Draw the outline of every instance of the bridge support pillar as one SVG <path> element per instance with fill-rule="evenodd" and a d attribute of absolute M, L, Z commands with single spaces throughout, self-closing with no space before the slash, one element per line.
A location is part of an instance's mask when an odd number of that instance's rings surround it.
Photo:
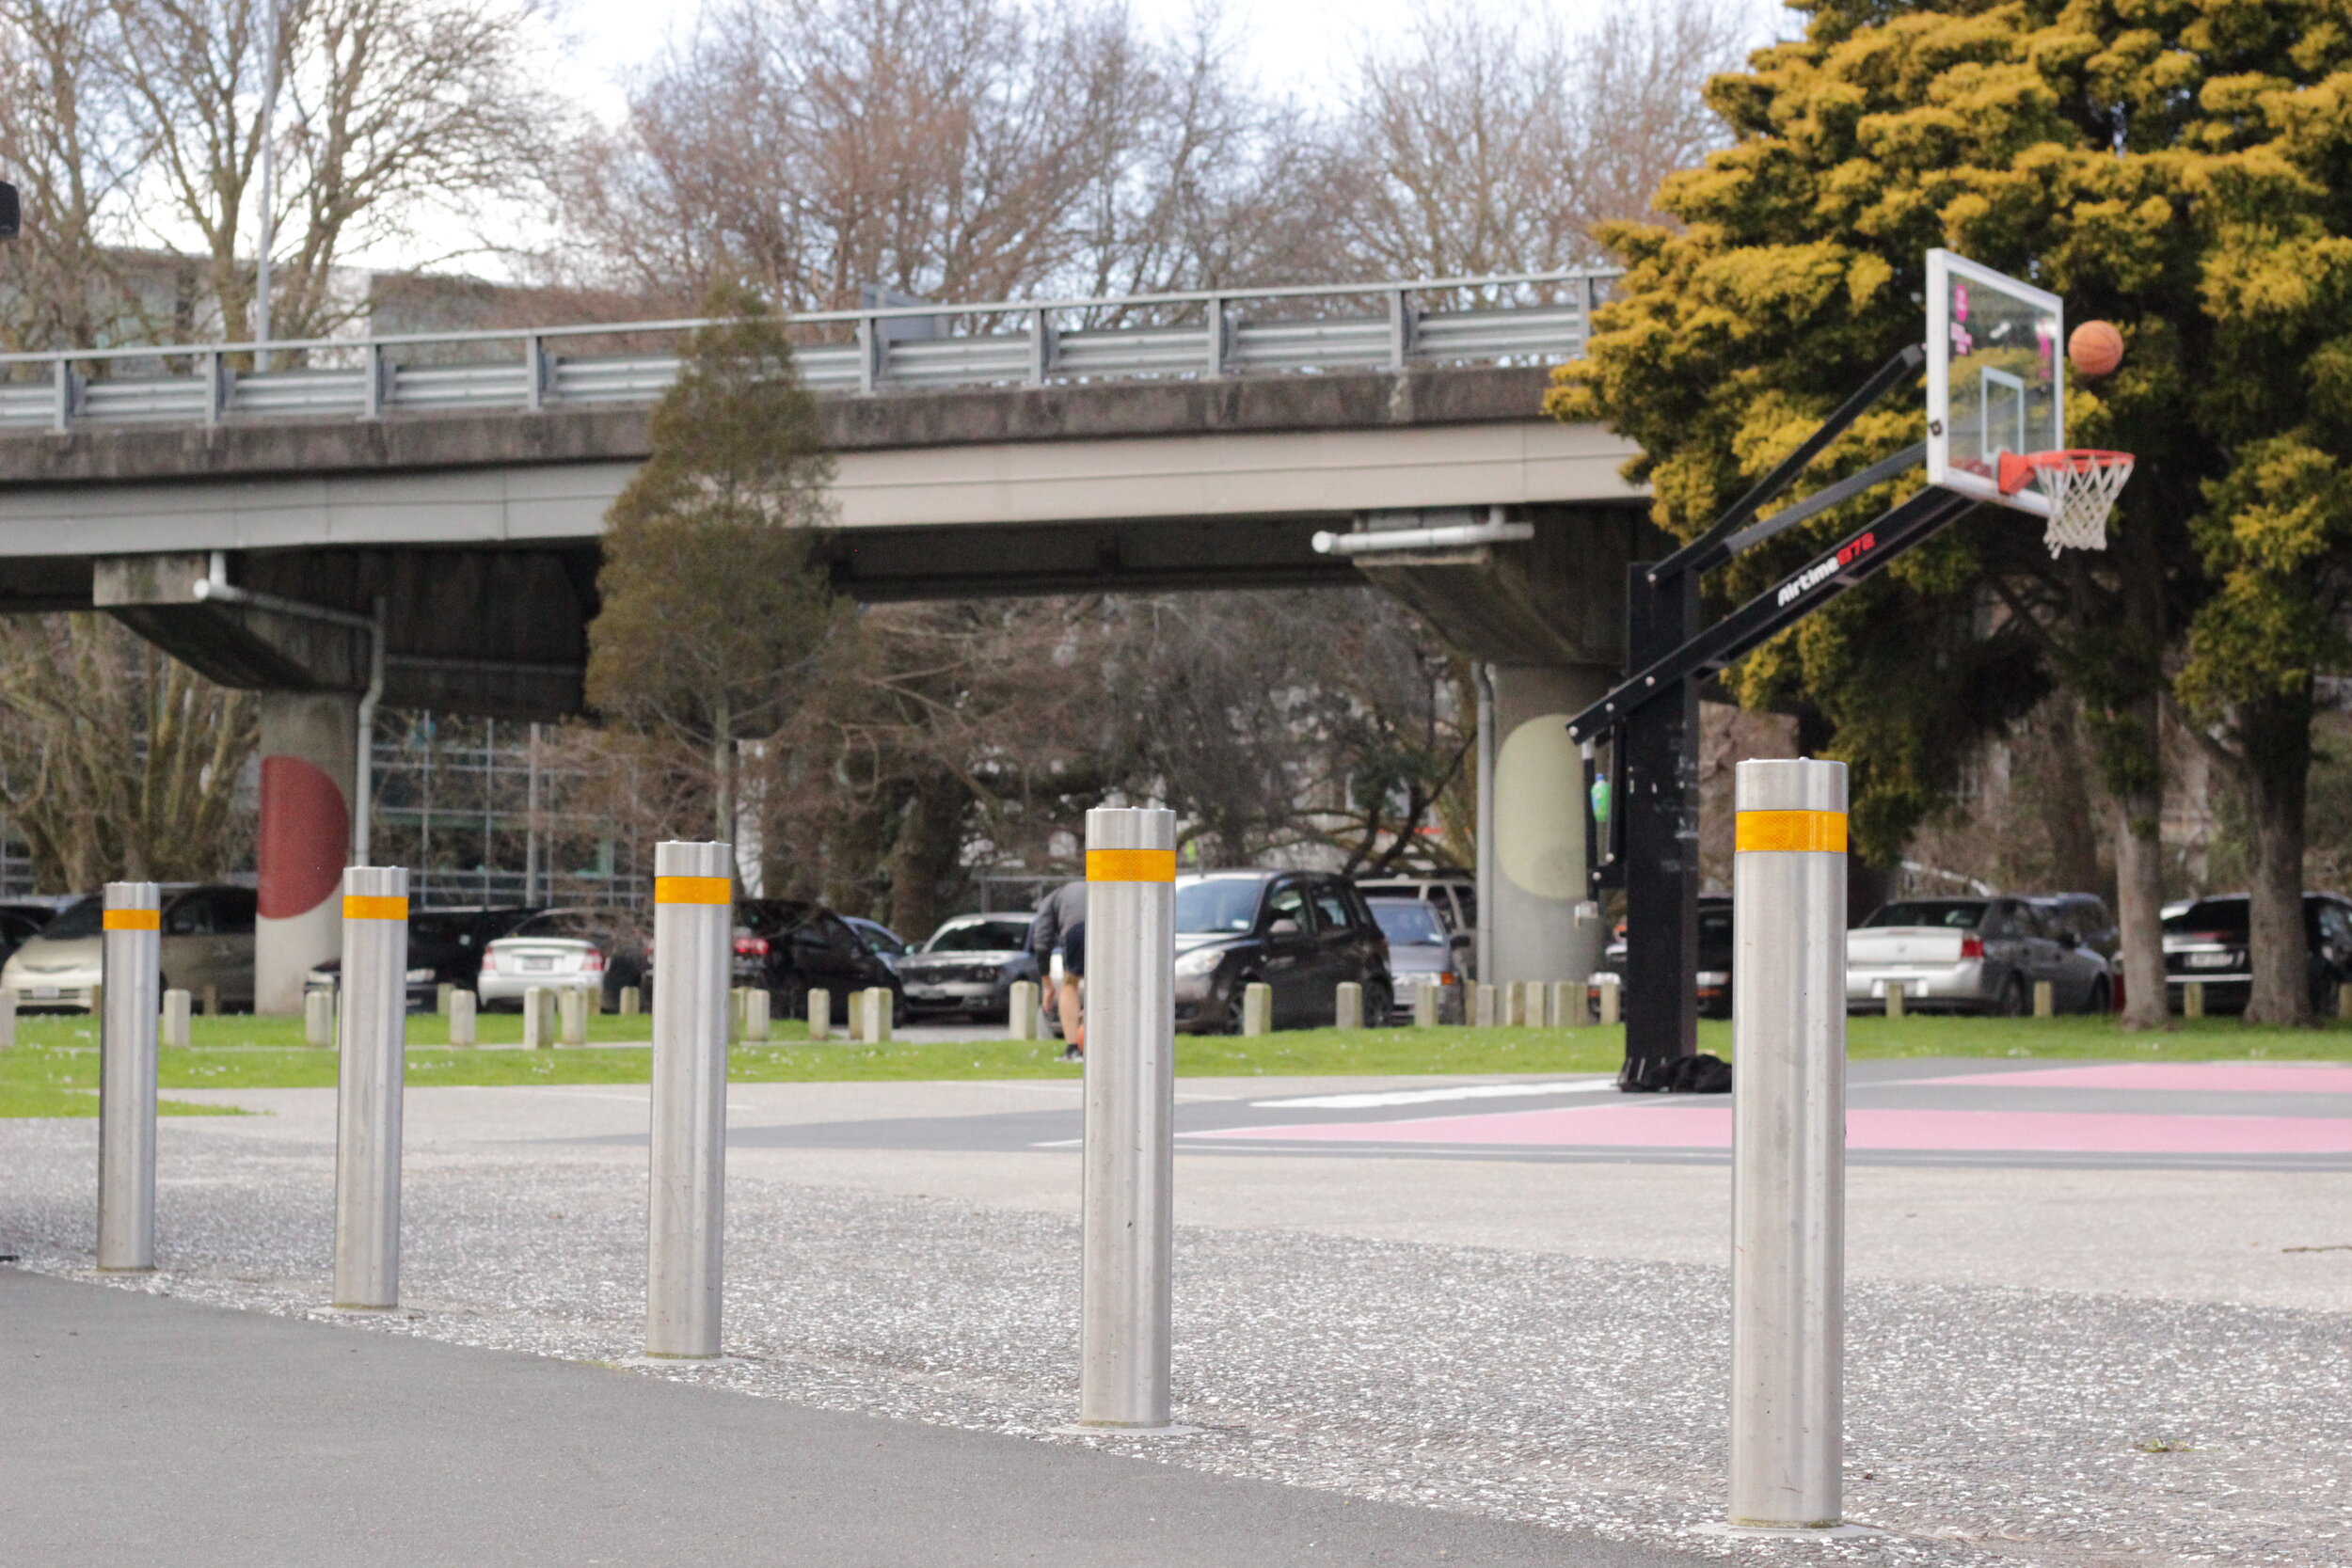
<path fill-rule="evenodd" d="M 1612 673 L 1603 666 L 1540 666 L 1499 664 L 1492 667 L 1496 733 L 1492 874 L 1480 913 L 1493 972 L 1477 977 L 1488 985 L 1583 979 L 1598 967 L 1604 943 L 1602 923 L 1587 891 L 1583 767 L 1579 748 L 1565 732 L 1569 717 L 1606 692 Z"/>
<path fill-rule="evenodd" d="M 301 1009 L 306 974 L 313 966 L 341 950 L 340 883 L 349 851 L 358 737 L 358 697 L 342 693 L 262 691 L 259 708 L 260 800 L 257 830 L 258 916 L 255 943 L 256 1011 L 291 1014 Z"/>

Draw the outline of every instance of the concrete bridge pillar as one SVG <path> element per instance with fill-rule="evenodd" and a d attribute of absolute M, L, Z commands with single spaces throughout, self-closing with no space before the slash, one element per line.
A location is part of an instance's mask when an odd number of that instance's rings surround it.
<path fill-rule="evenodd" d="M 259 711 L 260 796 L 257 833 L 258 912 L 255 951 L 257 1012 L 296 1013 L 302 1006 L 305 975 L 312 966 L 340 952 L 340 908 L 337 895 L 351 844 L 351 815 L 357 759 L 358 699 L 347 693 L 262 691 Z"/>
<path fill-rule="evenodd" d="M 1495 717 L 1491 875 L 1481 914 L 1492 973 L 1480 974 L 1481 983 L 1547 982 L 1584 978 L 1599 966 L 1605 929 L 1586 886 L 1585 793 L 1581 752 L 1565 732 L 1569 717 L 1607 691 L 1610 672 L 1603 667 L 1497 664 L 1490 668 Z"/>

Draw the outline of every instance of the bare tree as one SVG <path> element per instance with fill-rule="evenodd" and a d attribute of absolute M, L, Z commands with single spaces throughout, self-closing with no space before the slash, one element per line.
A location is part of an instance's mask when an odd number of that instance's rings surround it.
<path fill-rule="evenodd" d="M 123 182 L 138 159 L 109 48 L 106 0 L 0 0 L 0 166 L 21 185 L 24 220 L 0 287 L 0 341 L 12 349 L 95 345 L 103 329 L 127 312 L 129 303 L 109 245 L 109 217 L 117 214 Z"/>

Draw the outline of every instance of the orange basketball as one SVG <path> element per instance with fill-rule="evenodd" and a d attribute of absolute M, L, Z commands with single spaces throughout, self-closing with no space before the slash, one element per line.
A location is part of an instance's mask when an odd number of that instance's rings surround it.
<path fill-rule="evenodd" d="M 2086 377 L 2100 377 L 2109 374 L 2119 367 L 2124 351 L 2123 341 L 2118 329 L 2108 322 L 2094 320 L 2078 325 L 2070 335 L 2068 346 L 2069 358 L 2076 372 Z"/>

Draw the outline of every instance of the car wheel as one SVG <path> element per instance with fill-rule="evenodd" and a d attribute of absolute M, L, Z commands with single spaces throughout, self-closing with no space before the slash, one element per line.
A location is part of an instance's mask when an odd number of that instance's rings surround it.
<path fill-rule="evenodd" d="M 1362 994 L 1362 1009 L 1364 1024 L 1368 1027 L 1384 1027 L 1391 1022 L 1394 1005 L 1392 991 L 1388 984 L 1373 980 L 1364 985 Z"/>
<path fill-rule="evenodd" d="M 2102 975 L 2094 981 L 2085 1011 L 2093 1015 L 2104 1014 L 2112 1010 L 2112 993 L 2109 980 Z"/>
<path fill-rule="evenodd" d="M 803 1020 L 807 1006 L 807 989 L 804 982 L 792 980 L 771 990 L 771 1017 L 773 1022 Z"/>
<path fill-rule="evenodd" d="M 2026 991 L 2021 976 L 2013 974 L 2003 985 L 1994 1009 L 1997 1016 L 2011 1018 L 2024 1016 L 2027 1010 Z"/>
<path fill-rule="evenodd" d="M 905 1027 L 912 1016 L 911 1007 L 903 991 L 895 991 L 893 995 L 892 1017 L 892 1029 L 897 1030 Z"/>
<path fill-rule="evenodd" d="M 1217 1032 L 1229 1036 L 1240 1036 L 1244 1031 L 1247 980 L 1237 980 L 1229 990 L 1219 1013 Z"/>

